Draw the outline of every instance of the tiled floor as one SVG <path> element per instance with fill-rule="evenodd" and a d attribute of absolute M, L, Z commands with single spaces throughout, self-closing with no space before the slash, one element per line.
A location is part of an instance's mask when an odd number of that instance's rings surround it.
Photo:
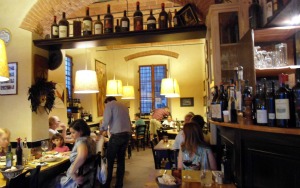
<path fill-rule="evenodd" d="M 124 188 L 140 188 L 144 187 L 144 185 L 148 178 L 149 173 L 154 167 L 153 157 L 152 153 L 151 148 L 147 148 L 144 152 L 141 148 L 139 152 L 136 151 L 136 149 L 132 151 L 132 156 L 130 159 L 126 159 L 125 175 L 124 180 Z M 115 179 L 115 169 L 114 171 L 112 184 L 110 185 L 114 185 Z"/>

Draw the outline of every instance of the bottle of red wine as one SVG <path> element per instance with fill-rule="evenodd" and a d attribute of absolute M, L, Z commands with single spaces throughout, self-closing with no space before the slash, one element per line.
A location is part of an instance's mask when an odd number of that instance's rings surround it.
<path fill-rule="evenodd" d="M 231 163 L 229 158 L 228 160 L 227 153 L 226 145 L 225 145 L 223 150 L 223 154 L 221 162 L 221 170 L 224 176 L 223 181 L 224 185 L 225 184 L 231 183 Z"/>
<path fill-rule="evenodd" d="M 103 24 L 100 19 L 100 15 L 97 15 L 97 19 L 94 25 L 94 34 L 103 34 Z"/>
<path fill-rule="evenodd" d="M 117 25 L 115 27 L 115 31 L 116 33 L 121 32 L 121 28 L 119 24 L 119 19 L 117 19 Z"/>
<path fill-rule="evenodd" d="M 252 29 L 260 28 L 261 27 L 262 15 L 262 10 L 259 4 L 259 0 L 253 0 L 252 3 L 249 8 L 249 27 Z"/>
<path fill-rule="evenodd" d="M 62 18 L 59 22 L 59 38 L 62 38 L 69 37 L 69 23 L 66 18 L 65 12 L 62 13 Z"/>
<path fill-rule="evenodd" d="M 143 29 L 143 15 L 141 11 L 140 10 L 140 3 L 138 0 L 136 3 L 136 11 L 135 11 L 133 16 L 134 18 L 134 31 L 142 31 Z"/>
<path fill-rule="evenodd" d="M 18 165 L 22 165 L 23 155 L 23 153 L 20 142 L 21 140 L 19 137 L 17 140 L 16 154 L 17 158 L 16 164 Z"/>
<path fill-rule="evenodd" d="M 161 5 L 161 9 L 162 9 L 159 15 L 158 24 L 159 22 L 159 29 L 167 29 L 168 27 L 168 14 L 165 10 L 165 5 L 163 2 Z"/>
<path fill-rule="evenodd" d="M 172 28 L 172 19 L 173 17 L 171 12 L 169 9 L 168 14 L 168 27 L 171 28 Z"/>
<path fill-rule="evenodd" d="M 245 85 L 244 89 L 242 93 L 242 111 L 244 112 L 246 107 L 245 104 L 245 98 L 248 97 L 252 97 L 252 88 L 253 87 L 249 86 L 249 80 L 245 80 Z"/>
<path fill-rule="evenodd" d="M 89 14 L 89 7 L 86 7 L 86 15 L 83 19 L 83 36 L 93 35 L 92 34 L 92 19 Z"/>
<path fill-rule="evenodd" d="M 234 79 L 231 79 L 231 83 L 228 88 L 228 105 L 229 117 L 229 121 L 233 123 L 236 123 L 237 121 L 237 116 L 236 103 L 235 86 L 233 80 Z"/>
<path fill-rule="evenodd" d="M 179 21 L 177 13 L 177 9 L 176 8 L 174 13 L 173 20 L 173 25 L 174 27 L 178 27 L 179 25 Z"/>
<path fill-rule="evenodd" d="M 114 19 L 112 13 L 111 15 L 110 4 L 108 4 L 107 7 L 107 12 L 104 17 L 104 32 L 105 34 L 109 33 L 113 33 Z"/>
<path fill-rule="evenodd" d="M 228 103 L 227 96 L 224 90 L 224 85 L 220 85 L 220 90 L 218 98 L 216 104 L 217 102 L 216 106 L 216 110 L 217 114 L 216 115 L 216 121 L 223 122 L 224 122 L 224 118 L 223 113 L 224 110 L 227 110 Z"/>
<path fill-rule="evenodd" d="M 286 89 L 290 92 L 289 104 L 290 110 L 290 122 L 288 126 L 289 127 L 294 127 L 296 126 L 295 113 L 295 109 L 294 96 L 293 91 L 289 86 L 289 78 L 288 74 L 284 74 L 285 78 L 284 81 L 285 79 L 285 85 Z"/>
<path fill-rule="evenodd" d="M 276 91 L 275 96 L 275 103 L 276 121 L 276 126 L 281 127 L 289 127 L 290 121 L 290 106 L 289 102 L 290 96 L 290 91 L 286 89 L 285 84 L 285 78 L 284 74 L 280 74 L 279 77 L 279 82 L 280 86 L 278 90 Z"/>
<path fill-rule="evenodd" d="M 126 10 L 124 10 L 124 13 L 122 18 L 121 19 L 121 27 L 120 25 L 121 29 L 121 32 L 128 32 L 130 29 L 130 22 L 126 14 Z"/>
<path fill-rule="evenodd" d="M 267 125 L 268 121 L 267 115 L 267 111 L 265 98 L 265 93 L 263 87 L 262 88 L 261 84 L 257 84 L 256 95 L 255 101 L 256 117 L 256 124 L 259 125 Z"/>
<path fill-rule="evenodd" d="M 212 101 L 211 102 L 211 113 L 212 111 L 211 115 L 211 119 L 214 121 L 216 121 L 217 117 L 217 111 L 218 105 L 217 107 L 218 92 L 218 86 L 214 86 L 213 97 Z"/>
<path fill-rule="evenodd" d="M 58 25 L 56 20 L 56 16 L 54 16 L 54 20 L 52 25 L 51 26 L 51 38 L 58 38 L 59 36 L 58 29 Z"/>
<path fill-rule="evenodd" d="M 268 87 L 266 95 L 266 104 L 268 116 L 268 126 L 276 126 L 275 108 L 275 88 L 274 83 L 272 80 L 271 87 Z"/>
<path fill-rule="evenodd" d="M 150 14 L 148 18 L 147 19 L 147 30 L 155 30 L 156 28 L 156 18 L 153 16 L 153 12 L 151 8 L 150 10 Z"/>
<path fill-rule="evenodd" d="M 294 126 L 299 127 L 300 127 L 300 79 L 297 79 L 297 83 L 296 84 L 293 88 L 294 101 L 295 107 L 295 121 L 296 125 Z"/>

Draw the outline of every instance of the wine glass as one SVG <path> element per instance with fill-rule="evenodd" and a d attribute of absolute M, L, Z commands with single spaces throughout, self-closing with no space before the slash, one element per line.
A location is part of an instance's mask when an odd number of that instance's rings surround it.
<path fill-rule="evenodd" d="M 189 169 L 192 165 L 193 167 L 192 160 L 189 153 L 187 153 L 183 152 L 183 159 L 184 169 Z M 183 178 L 191 179 L 191 176 L 187 175 L 188 176 L 183 176 Z"/>
<path fill-rule="evenodd" d="M 41 149 L 44 151 L 42 155 L 44 155 L 44 154 L 48 149 L 48 141 L 46 140 L 42 141 L 41 142 Z"/>

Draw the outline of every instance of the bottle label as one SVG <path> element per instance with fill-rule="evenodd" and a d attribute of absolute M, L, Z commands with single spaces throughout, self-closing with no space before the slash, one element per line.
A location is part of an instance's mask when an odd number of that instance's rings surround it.
<path fill-rule="evenodd" d="M 94 28 L 95 26 L 95 32 L 94 30 L 95 34 L 102 34 L 102 25 L 100 24 L 95 24 Z"/>
<path fill-rule="evenodd" d="M 178 25 L 178 24 L 176 16 L 173 20 L 174 24 L 174 26 L 177 25 Z"/>
<path fill-rule="evenodd" d="M 90 20 L 84 20 L 83 23 L 83 31 L 92 31 L 92 21 Z"/>
<path fill-rule="evenodd" d="M 52 32 L 53 36 L 58 36 L 59 32 L 58 34 L 58 26 L 53 26 L 52 28 Z"/>
<path fill-rule="evenodd" d="M 215 108 L 216 116 L 215 114 L 216 118 L 221 119 L 222 117 L 221 104 L 217 104 L 216 103 Z"/>
<path fill-rule="evenodd" d="M 121 27 L 125 28 L 124 27 L 126 28 L 130 26 L 128 26 L 128 21 L 122 21 L 121 23 Z"/>
<path fill-rule="evenodd" d="M 276 119 L 290 119 L 289 103 L 289 99 L 275 99 L 275 103 L 276 115 Z"/>
<path fill-rule="evenodd" d="M 68 28 L 69 27 L 60 25 L 59 28 L 59 38 L 67 37 L 67 32 Z"/>
<path fill-rule="evenodd" d="M 236 109 L 240 111 L 242 110 L 242 96 L 240 91 L 236 91 Z"/>
<path fill-rule="evenodd" d="M 267 110 L 257 110 L 256 114 L 257 116 L 257 123 L 267 123 Z"/>
<path fill-rule="evenodd" d="M 113 28 L 112 19 L 110 18 L 104 18 L 104 27 L 107 29 L 112 29 Z"/>
<path fill-rule="evenodd" d="M 134 19 L 134 29 L 135 31 L 139 31 L 143 30 L 143 21 L 141 16 L 135 16 Z"/>
<path fill-rule="evenodd" d="M 272 120 L 275 119 L 275 113 L 268 113 L 268 119 Z"/>
<path fill-rule="evenodd" d="M 147 20 L 147 24 L 156 24 L 156 20 Z"/>

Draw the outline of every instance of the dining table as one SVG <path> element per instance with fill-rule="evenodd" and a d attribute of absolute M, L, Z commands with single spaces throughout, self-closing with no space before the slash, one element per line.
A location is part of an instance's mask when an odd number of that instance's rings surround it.
<path fill-rule="evenodd" d="M 160 141 L 155 147 L 154 145 L 154 150 L 161 150 L 159 151 L 164 150 L 173 150 L 173 146 L 175 142 L 176 141 L 172 139 L 168 139 L 168 140 L 166 143 L 164 140 L 160 140 Z"/>
<path fill-rule="evenodd" d="M 70 164 L 69 156 L 66 156 L 59 158 L 55 161 L 51 162 L 45 162 L 46 165 L 42 165 L 39 174 L 39 185 L 41 185 L 40 188 L 42 186 L 44 182 L 49 180 L 64 172 L 69 168 Z M 23 174 L 29 168 L 34 168 L 39 164 L 36 159 L 35 161 L 31 161 L 26 165 L 24 165 L 25 169 L 24 167 Z M 1 172 L 0 175 L 0 188 L 2 188 L 6 187 L 6 180 L 3 176 Z M 0 163 L 0 167 L 4 165 Z"/>
<path fill-rule="evenodd" d="M 183 171 L 182 170 L 181 179 L 182 180 L 180 188 L 201 188 L 205 186 L 201 185 L 200 175 L 200 171 L 190 171 L 189 169 L 189 172 Z M 148 178 L 145 184 L 144 183 L 144 187 L 149 188 L 157 188 L 159 187 L 156 181 L 156 177 L 163 175 L 164 173 L 170 175 L 172 175 L 172 170 L 158 170 L 154 169 L 150 171 Z M 227 184 L 217 184 L 217 183 L 213 181 L 211 187 L 212 188 L 236 188 L 236 187 L 233 183 Z M 185 174 L 187 174 L 187 173 L 193 178 L 185 178 Z"/>

